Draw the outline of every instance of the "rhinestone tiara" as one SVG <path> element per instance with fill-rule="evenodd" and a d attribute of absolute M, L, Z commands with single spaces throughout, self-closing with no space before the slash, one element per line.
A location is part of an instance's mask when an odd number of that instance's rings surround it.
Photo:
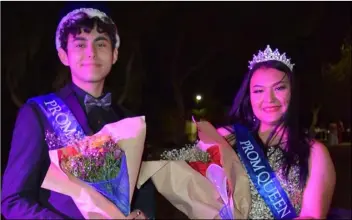
<path fill-rule="evenodd" d="M 272 50 L 268 44 L 266 48 L 263 52 L 259 50 L 259 52 L 257 55 L 253 55 L 253 60 L 251 61 L 249 61 L 249 69 L 251 70 L 254 66 L 255 64 L 267 61 L 274 60 L 281 62 L 284 64 L 292 71 L 295 64 L 294 64 L 290 62 L 290 58 L 287 58 L 285 53 L 281 54 L 279 52 L 277 48 L 275 51 L 272 51 Z"/>
<path fill-rule="evenodd" d="M 62 30 L 66 22 L 71 19 L 74 20 L 81 18 L 78 15 L 77 17 L 78 14 L 83 12 L 84 13 L 90 18 L 94 17 L 98 17 L 104 22 L 108 22 L 103 18 L 109 18 L 108 20 L 113 24 L 116 26 L 112 20 L 105 13 L 99 10 L 92 8 L 80 8 L 70 12 L 64 17 L 61 20 L 57 28 L 56 33 L 55 44 L 56 42 L 56 48 L 58 51 L 61 46 L 60 37 L 62 33 Z M 118 34 L 116 31 L 116 42 L 115 47 L 118 48 L 119 48 L 120 43 L 120 39 Z"/>

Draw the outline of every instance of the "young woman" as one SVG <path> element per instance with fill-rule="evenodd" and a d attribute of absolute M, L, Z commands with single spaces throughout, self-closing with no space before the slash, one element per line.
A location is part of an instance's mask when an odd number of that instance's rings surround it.
<path fill-rule="evenodd" d="M 278 50 L 272 51 L 268 45 L 264 52 L 260 51 L 250 62 L 249 71 L 246 75 L 240 89 L 235 98 L 231 113 L 233 121 L 231 125 L 217 129 L 219 133 L 224 136 L 234 148 L 247 172 L 250 182 L 252 202 L 249 215 L 250 219 L 267 218 L 326 218 L 334 191 L 336 177 L 333 164 L 327 149 L 323 144 L 308 137 L 300 126 L 297 98 L 297 89 L 294 84 L 293 65 L 285 54 L 280 54 Z"/>

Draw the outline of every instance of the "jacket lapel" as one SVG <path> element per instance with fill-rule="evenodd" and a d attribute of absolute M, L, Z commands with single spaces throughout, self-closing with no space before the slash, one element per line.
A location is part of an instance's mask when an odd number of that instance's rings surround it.
<path fill-rule="evenodd" d="M 71 87 L 69 83 L 56 94 L 63 100 L 77 120 L 78 122 L 81 126 L 86 135 L 91 135 L 94 133 L 93 132 L 90 127 L 88 121 L 86 114 L 83 109 L 80 105 L 78 100 Z"/>

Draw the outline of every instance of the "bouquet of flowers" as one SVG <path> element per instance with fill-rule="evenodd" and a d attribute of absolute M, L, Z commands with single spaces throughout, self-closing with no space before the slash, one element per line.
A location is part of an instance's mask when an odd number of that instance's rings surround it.
<path fill-rule="evenodd" d="M 144 117 L 137 117 L 122 120 L 118 122 L 106 125 L 101 131 L 92 136 L 71 138 L 71 140 L 67 146 L 61 147 L 62 140 L 53 133 L 46 132 L 46 140 L 49 145 L 49 152 L 51 164 L 41 187 L 71 196 L 84 217 L 87 219 L 94 218 L 113 218 L 121 219 L 130 214 L 130 204 L 137 178 L 144 146 L 145 135 L 146 131 L 145 126 Z"/>
<path fill-rule="evenodd" d="M 219 146 L 215 145 L 208 145 L 200 141 L 195 145 L 191 146 L 187 146 L 179 150 L 174 149 L 170 151 L 164 151 L 161 156 L 161 159 L 166 160 L 170 160 L 174 161 L 179 160 L 187 162 L 190 167 L 191 167 L 209 180 L 213 185 L 216 189 L 219 194 L 224 205 L 220 211 L 219 216 L 223 219 L 234 219 L 231 208 L 231 200 L 228 200 L 231 198 L 229 186 L 227 179 L 221 164 L 221 156 L 219 150 Z"/>
<path fill-rule="evenodd" d="M 163 153 L 160 161 L 153 161 L 143 162 L 137 186 L 142 184 L 151 177 L 158 191 L 177 208 L 192 219 L 243 219 L 248 217 L 250 202 L 250 192 L 248 178 L 244 169 L 236 154 L 223 137 L 219 135 L 214 127 L 209 122 L 203 121 L 197 123 L 199 141 L 195 144 L 178 150 L 174 149 Z"/>
<path fill-rule="evenodd" d="M 204 176 L 206 176 L 206 172 L 211 164 L 216 164 L 221 166 L 220 157 L 219 147 L 217 145 L 213 145 L 205 148 L 200 147 L 206 145 L 202 141 L 198 141 L 195 145 L 186 145 L 186 147 L 180 149 L 176 149 L 165 151 L 161 154 L 161 160 L 178 160 L 185 161 L 194 169 L 200 173 Z"/>
<path fill-rule="evenodd" d="M 68 172 L 78 178 L 88 182 L 93 182 L 106 181 L 115 178 L 120 171 L 121 159 L 123 152 L 113 140 L 111 136 L 107 135 L 96 135 L 76 142 L 75 145 L 66 147 L 58 150 L 58 154 L 60 161 L 60 165 L 64 172 Z M 47 132 L 46 137 L 47 140 L 56 138 L 55 136 Z"/>

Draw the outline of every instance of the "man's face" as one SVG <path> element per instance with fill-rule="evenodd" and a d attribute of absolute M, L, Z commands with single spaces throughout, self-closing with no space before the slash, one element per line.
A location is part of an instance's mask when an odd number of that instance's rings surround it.
<path fill-rule="evenodd" d="M 106 33 L 98 33 L 95 26 L 90 33 L 86 33 L 82 30 L 80 34 L 75 36 L 71 34 L 68 35 L 67 52 L 62 49 L 59 50 L 59 55 L 60 59 L 64 65 L 69 66 L 71 71 L 72 77 L 74 81 L 79 81 L 83 83 L 92 83 L 99 82 L 105 79 L 109 73 L 113 64 L 117 61 L 118 52 L 116 48 L 112 49 L 112 43 L 109 37 Z"/>

